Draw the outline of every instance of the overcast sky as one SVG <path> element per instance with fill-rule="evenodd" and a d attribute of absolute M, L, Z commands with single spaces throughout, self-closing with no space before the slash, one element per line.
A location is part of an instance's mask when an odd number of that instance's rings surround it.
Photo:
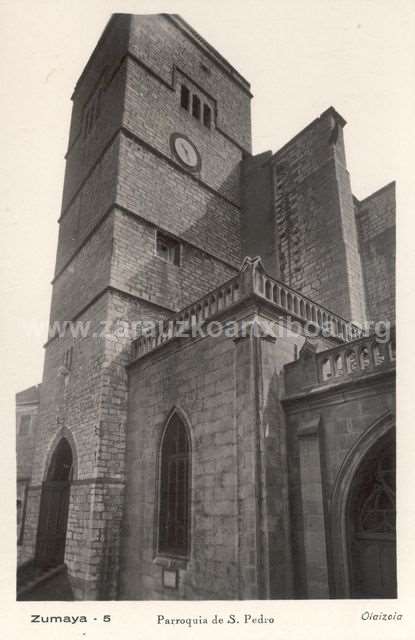
<path fill-rule="evenodd" d="M 106 0 L 20 1 L 0 2 L 0 56 L 2 121 L 1 188 L 2 221 L 0 271 L 3 288 L 1 317 L 3 397 L 8 404 L 10 420 L 13 411 L 12 396 L 16 391 L 41 381 L 45 341 L 58 229 L 64 167 L 73 87 L 112 12 L 144 13 L 165 11 L 179 13 L 250 81 L 254 95 L 252 116 L 254 152 L 278 148 L 332 104 L 348 122 L 345 131 L 346 149 L 353 190 L 360 199 L 396 178 L 403 259 L 414 241 L 405 228 L 405 214 L 413 212 L 411 194 L 412 167 L 409 161 L 415 109 L 414 74 L 414 1 L 352 0 L 346 2 L 313 0 L 291 1 L 268 0 L 155 2 L 112 2 Z M 412 279 L 407 275 L 400 293 L 408 292 Z"/>

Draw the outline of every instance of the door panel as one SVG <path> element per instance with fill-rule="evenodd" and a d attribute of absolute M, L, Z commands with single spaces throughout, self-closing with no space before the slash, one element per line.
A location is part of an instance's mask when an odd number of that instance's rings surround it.
<path fill-rule="evenodd" d="M 36 561 L 38 565 L 46 568 L 56 566 L 63 563 L 64 559 L 67 525 L 69 502 L 70 486 L 69 482 L 63 481 L 48 481 L 43 484 L 40 509 L 36 556 Z"/>
<path fill-rule="evenodd" d="M 395 598 L 397 594 L 396 569 L 396 530 L 395 525 L 396 513 L 395 479 L 395 439 L 390 435 L 378 442 L 366 456 L 357 471 L 350 494 L 348 510 L 348 525 L 349 551 L 352 597 L 359 598 Z"/>
<path fill-rule="evenodd" d="M 396 566 L 395 543 L 389 540 L 365 540 L 355 541 L 352 555 L 354 573 L 353 577 L 354 591 L 354 597 L 389 598 L 396 597 Z"/>

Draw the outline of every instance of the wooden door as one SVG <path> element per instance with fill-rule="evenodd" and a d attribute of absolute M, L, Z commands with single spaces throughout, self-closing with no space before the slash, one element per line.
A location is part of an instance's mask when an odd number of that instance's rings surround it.
<path fill-rule="evenodd" d="M 44 568 L 56 566 L 63 563 L 64 559 L 67 528 L 70 488 L 70 483 L 67 481 L 47 481 L 43 483 L 40 508 L 36 556 L 36 563 Z"/>
<path fill-rule="evenodd" d="M 354 481 L 349 502 L 349 545 L 352 598 L 395 598 L 397 593 L 396 574 L 396 536 L 395 513 L 396 507 L 395 484 L 395 442 L 389 437 L 377 446 L 368 454 L 358 470 Z"/>
<path fill-rule="evenodd" d="M 66 438 L 62 438 L 54 451 L 48 470 L 46 480 L 43 484 L 40 504 L 36 550 L 36 564 L 44 568 L 56 566 L 64 562 L 69 507 L 70 483 L 72 477 L 73 461 L 72 449 Z"/>

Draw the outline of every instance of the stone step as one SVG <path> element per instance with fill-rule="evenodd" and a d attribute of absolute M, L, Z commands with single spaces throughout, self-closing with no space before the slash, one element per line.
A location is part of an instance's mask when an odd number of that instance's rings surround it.
<path fill-rule="evenodd" d="M 66 571 L 66 565 L 62 564 L 55 567 L 47 568 L 38 567 L 34 564 L 26 567 L 18 573 L 17 582 L 17 599 L 19 600 L 23 595 L 28 593 L 40 585 L 49 580 L 58 574 Z"/>

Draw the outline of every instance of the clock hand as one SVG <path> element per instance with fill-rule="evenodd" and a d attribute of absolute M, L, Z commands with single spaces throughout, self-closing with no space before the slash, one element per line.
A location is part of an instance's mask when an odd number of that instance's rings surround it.
<path fill-rule="evenodd" d="M 187 161 L 190 162 L 190 157 L 189 152 L 186 146 L 182 144 L 181 147 L 183 152 L 185 156 Z"/>

